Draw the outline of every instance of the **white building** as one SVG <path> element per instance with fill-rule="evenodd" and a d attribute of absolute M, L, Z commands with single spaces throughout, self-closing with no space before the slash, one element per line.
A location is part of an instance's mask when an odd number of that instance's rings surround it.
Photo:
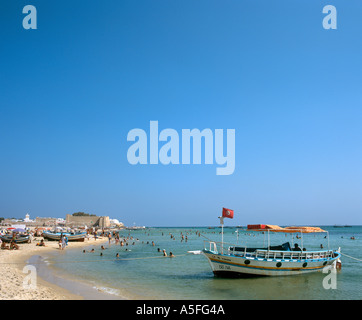
<path fill-rule="evenodd" d="M 124 226 L 122 225 L 124 224 L 117 219 L 110 219 L 110 223 L 114 225 L 120 226 Z"/>
<path fill-rule="evenodd" d="M 24 222 L 32 222 L 34 221 L 30 219 L 30 215 L 27 213 L 25 216 Z"/>
<path fill-rule="evenodd" d="M 56 220 L 56 224 L 61 224 L 65 225 L 66 221 L 65 219 L 61 218 L 57 218 Z"/>

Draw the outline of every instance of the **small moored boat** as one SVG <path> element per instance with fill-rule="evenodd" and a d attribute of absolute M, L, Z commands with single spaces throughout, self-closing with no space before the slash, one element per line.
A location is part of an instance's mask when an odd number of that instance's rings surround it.
<path fill-rule="evenodd" d="M 268 245 L 265 247 L 239 247 L 235 245 L 222 242 L 208 241 L 204 241 L 204 248 L 202 252 L 208 260 L 214 275 L 218 276 L 235 277 L 260 276 L 277 276 L 296 275 L 319 271 L 328 266 L 333 267 L 338 267 L 337 263 L 340 264 L 340 248 L 337 250 L 326 250 L 308 251 L 292 245 L 288 242 L 275 246 L 270 246 L 269 232 L 297 233 L 301 235 L 297 239 L 301 239 L 303 248 L 303 233 L 327 232 L 328 246 L 329 248 L 329 236 L 328 232 L 317 227 L 287 227 L 283 228 L 275 225 L 248 225 L 247 231 L 254 232 L 263 232 L 268 235 Z M 220 221 L 223 227 L 223 216 Z"/>
<path fill-rule="evenodd" d="M 28 243 L 30 241 L 29 237 L 30 239 L 29 235 L 16 235 L 14 238 L 13 235 L 1 235 L 0 238 L 3 242 L 10 243 L 13 239 L 16 244 L 23 243 Z"/>
<path fill-rule="evenodd" d="M 84 242 L 84 240 L 86 236 L 86 232 L 73 232 L 75 233 L 69 232 L 59 232 L 47 231 L 43 231 L 43 237 L 46 239 L 50 240 L 59 241 L 61 237 L 65 235 L 68 239 L 68 241 L 75 241 Z"/>

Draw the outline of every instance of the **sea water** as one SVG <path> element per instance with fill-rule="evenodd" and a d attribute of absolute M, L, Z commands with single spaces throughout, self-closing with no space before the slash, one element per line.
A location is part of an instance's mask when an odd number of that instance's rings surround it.
<path fill-rule="evenodd" d="M 133 237 L 126 246 L 121 246 L 112 240 L 111 245 L 107 242 L 102 244 L 107 249 L 101 250 L 101 244 L 87 245 L 86 239 L 84 248 L 70 249 L 71 244 L 67 249 L 50 254 L 46 258 L 50 268 L 59 275 L 88 284 L 94 288 L 120 298 L 137 299 L 153 299 L 196 300 L 266 299 L 306 299 L 329 300 L 344 299 L 353 300 L 362 298 L 362 261 L 362 226 L 341 227 L 320 226 L 330 234 L 322 233 L 303 234 L 303 238 L 296 238 L 296 234 L 270 233 L 269 240 L 271 245 L 278 245 L 288 241 L 292 244 L 297 243 L 308 250 L 319 250 L 321 247 L 335 249 L 341 248 L 341 252 L 356 259 L 350 258 L 342 255 L 342 269 L 337 274 L 336 289 L 323 285 L 323 280 L 331 274 L 319 272 L 301 275 L 287 276 L 232 279 L 215 277 L 205 256 L 186 252 L 204 249 L 204 241 L 221 241 L 221 229 L 200 227 L 170 228 L 149 228 L 138 230 L 120 230 L 120 238 Z M 243 246 L 268 246 L 268 233 L 255 232 L 251 233 L 239 228 L 224 228 L 223 242 Z M 163 257 L 162 252 L 164 248 L 168 255 L 171 251 L 176 257 Z M 94 247 L 94 253 L 89 252 Z M 115 258 L 118 252 L 120 258 Z"/>

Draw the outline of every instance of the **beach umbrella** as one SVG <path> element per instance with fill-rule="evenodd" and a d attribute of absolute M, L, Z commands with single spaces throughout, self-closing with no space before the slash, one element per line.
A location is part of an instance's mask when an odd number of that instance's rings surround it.
<path fill-rule="evenodd" d="M 26 230 L 21 228 L 15 228 L 17 229 L 13 229 L 12 232 L 26 232 Z"/>

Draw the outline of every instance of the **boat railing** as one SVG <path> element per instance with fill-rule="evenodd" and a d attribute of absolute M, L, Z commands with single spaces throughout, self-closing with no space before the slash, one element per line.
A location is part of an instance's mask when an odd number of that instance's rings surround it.
<path fill-rule="evenodd" d="M 210 241 L 204 241 L 204 249 L 205 249 L 212 252 L 218 253 L 217 244 L 216 242 Z M 209 244 L 207 247 L 207 243 Z"/>
<path fill-rule="evenodd" d="M 204 249 L 216 253 L 216 254 L 220 252 L 228 252 L 229 255 L 230 253 L 230 246 L 234 245 L 230 243 L 229 243 L 213 241 L 204 240 Z"/>
<path fill-rule="evenodd" d="M 291 260 L 322 259 L 333 258 L 335 254 L 333 250 L 304 251 L 297 251 L 277 250 L 257 249 L 253 252 L 249 252 L 246 247 L 242 248 L 245 250 L 236 250 L 237 247 L 233 244 L 223 242 L 209 241 L 204 240 L 204 249 L 205 249 L 216 254 L 221 253 L 225 253 L 231 255 L 249 257 L 264 259 L 276 259 Z"/>
<path fill-rule="evenodd" d="M 257 249 L 253 255 L 255 258 L 272 259 L 300 260 L 311 259 L 323 259 L 330 258 L 334 257 L 334 253 L 333 250 L 313 251 L 283 251 L 271 250 L 267 250 Z"/>

